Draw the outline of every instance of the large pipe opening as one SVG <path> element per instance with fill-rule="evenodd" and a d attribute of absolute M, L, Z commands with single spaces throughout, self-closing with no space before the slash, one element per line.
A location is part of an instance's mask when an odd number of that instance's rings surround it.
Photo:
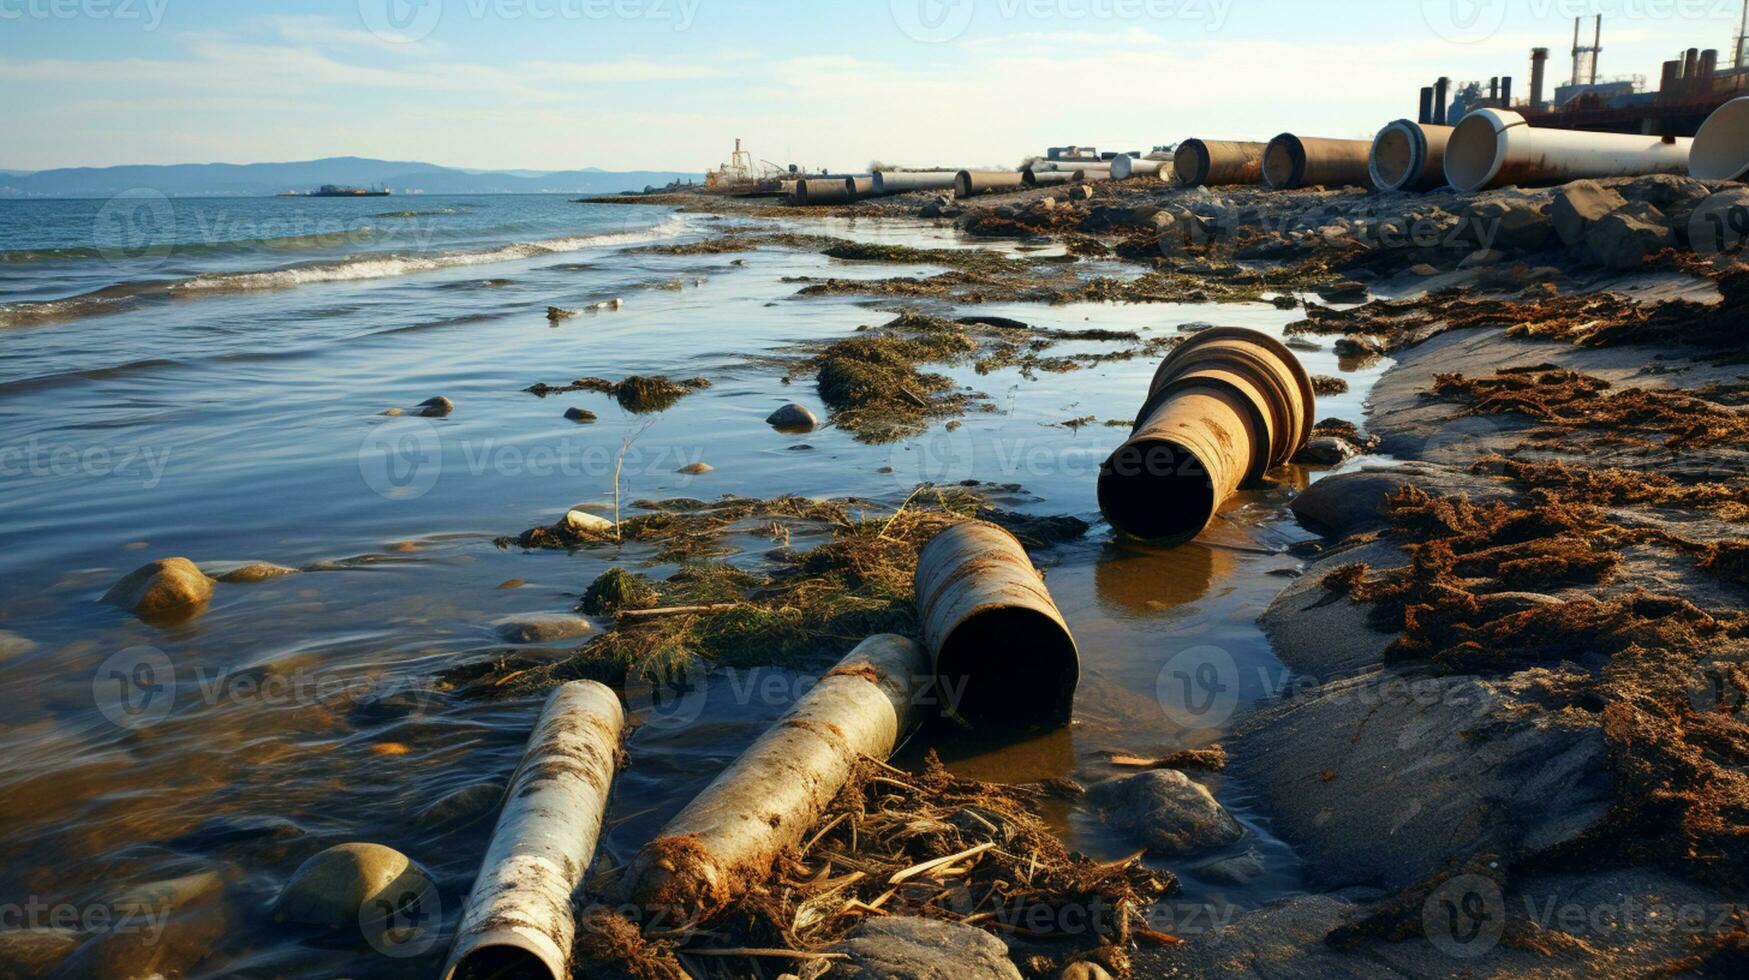
<path fill-rule="evenodd" d="M 1174 170 L 1181 184 L 1188 186 L 1201 186 L 1209 178 L 1210 158 L 1206 145 L 1200 139 L 1189 139 L 1181 143 L 1174 155 Z"/>
<path fill-rule="evenodd" d="M 1375 141 L 1369 165 L 1374 184 L 1380 191 L 1395 191 L 1404 188 L 1421 168 L 1422 162 L 1415 137 L 1419 132 L 1419 127 L 1407 127 L 1399 123 L 1393 123 L 1380 132 Z"/>
<path fill-rule="evenodd" d="M 462 959 L 448 975 L 447 980 L 558 980 L 543 960 L 526 949 L 505 945 L 479 947 Z"/>
<path fill-rule="evenodd" d="M 953 714 L 979 729 L 1023 728 L 1043 721 L 1064 721 L 1072 714 L 1073 693 L 1078 679 L 1077 650 L 1062 625 L 1039 611 L 1020 607 L 996 607 L 977 612 L 955 625 L 941 642 L 936 665 L 942 694 Z"/>
<path fill-rule="evenodd" d="M 1180 542 L 1197 536 L 1219 506 L 1215 485 L 1202 461 L 1191 450 L 1170 440 L 1145 440 L 1122 445 L 1102 466 L 1097 489 L 1099 507 L 1111 523 L 1133 537 L 1152 542 Z"/>
<path fill-rule="evenodd" d="M 1478 112 L 1467 116 L 1453 131 L 1446 150 L 1445 165 L 1446 174 L 1452 185 L 1460 190 L 1474 192 L 1486 188 L 1499 172 L 1502 166 L 1503 143 L 1502 134 L 1495 126 L 1495 120 L 1488 112 Z"/>
<path fill-rule="evenodd" d="M 1749 97 L 1742 97 L 1727 103 L 1714 112 L 1697 134 L 1691 151 L 1690 162 L 1691 176 L 1703 180 L 1742 180 L 1749 176 Z"/>
<path fill-rule="evenodd" d="M 1291 189 L 1300 186 L 1306 167 L 1306 150 L 1300 139 L 1292 134 L 1282 134 L 1271 141 L 1265 152 L 1263 168 L 1265 182 L 1274 190 Z"/>

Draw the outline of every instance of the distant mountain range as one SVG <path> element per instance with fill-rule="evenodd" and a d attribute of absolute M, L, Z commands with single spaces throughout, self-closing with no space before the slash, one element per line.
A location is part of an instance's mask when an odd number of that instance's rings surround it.
<path fill-rule="evenodd" d="M 325 184 L 386 187 L 398 194 L 420 191 L 426 194 L 561 193 L 603 194 L 661 186 L 676 180 L 701 180 L 702 173 L 651 171 L 609 172 L 593 168 L 553 172 L 520 170 L 500 171 L 463 170 L 416 162 L 401 162 L 352 157 L 340 157 L 300 162 L 251 164 L 195 164 L 68 168 L 29 172 L 0 170 L 0 197 L 102 197 L 145 188 L 171 196 L 265 196 L 292 190 L 306 192 Z"/>

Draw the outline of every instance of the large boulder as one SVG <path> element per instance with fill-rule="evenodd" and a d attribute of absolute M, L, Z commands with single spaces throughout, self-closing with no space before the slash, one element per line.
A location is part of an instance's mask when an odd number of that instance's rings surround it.
<path fill-rule="evenodd" d="M 332 928 L 358 928 L 362 919 L 379 899 L 389 902 L 390 907 L 398 907 L 406 896 L 426 896 L 434 893 L 435 887 L 425 870 L 394 848 L 368 843 L 344 843 L 319 852 L 302 863 L 278 897 L 272 910 L 277 921 Z"/>
<path fill-rule="evenodd" d="M 102 601 L 126 609 L 147 621 L 170 620 L 191 618 L 203 610 L 213 593 L 213 581 L 187 558 L 173 557 L 152 562 L 125 576 L 104 595 Z"/>
<path fill-rule="evenodd" d="M 1536 252 L 1548 247 L 1555 238 L 1553 222 L 1538 198 L 1500 193 L 1474 200 L 1465 210 L 1460 220 L 1464 239 L 1484 248 Z"/>
<path fill-rule="evenodd" d="M 581 637 L 591 632 L 594 626 L 587 618 L 573 614 L 561 613 L 515 615 L 502 621 L 497 626 L 497 634 L 508 643 L 519 644 L 544 644 Z"/>
<path fill-rule="evenodd" d="M 181 977 L 196 972 L 195 968 L 211 955 L 216 945 L 235 925 L 226 893 L 226 874 L 213 870 L 137 886 L 112 897 L 106 905 L 111 917 L 108 927 L 96 932 L 48 976 L 56 980 L 132 980 L 155 977 Z"/>
<path fill-rule="evenodd" d="M 79 934 L 71 929 L 37 927 L 0 930 L 0 980 L 35 980 L 46 975 L 72 952 L 79 940 Z"/>
<path fill-rule="evenodd" d="M 848 959 L 834 963 L 830 977 L 851 980 L 1021 980 L 1021 974 L 1010 960 L 1004 942 L 977 928 L 945 921 L 905 917 L 868 919 L 847 939 L 830 948 L 831 952 L 846 954 Z"/>
<path fill-rule="evenodd" d="M 1664 212 L 1686 207 L 1690 209 L 1712 193 L 1706 183 L 1684 176 L 1668 174 L 1642 176 L 1619 186 L 1620 193 L 1628 200 L 1646 203 Z"/>
<path fill-rule="evenodd" d="M 1652 205 L 1642 202 L 1630 202 L 1624 206 L 1596 221 L 1587 232 L 1584 243 L 1585 256 L 1593 263 L 1613 270 L 1626 271 L 1640 267 L 1647 257 L 1673 245 L 1674 238 L 1665 215 Z"/>
<path fill-rule="evenodd" d="M 1562 242 L 1569 247 L 1580 247 L 1593 224 L 1627 204 L 1627 200 L 1614 189 L 1607 188 L 1593 180 L 1575 181 L 1556 191 L 1551 210 L 1554 226 Z"/>
<path fill-rule="evenodd" d="M 1108 825 L 1141 839 L 1153 855 L 1170 857 L 1225 846 L 1243 838 L 1244 830 L 1205 788 L 1178 770 L 1156 770 L 1100 783 L 1089 789 L 1087 800 Z"/>

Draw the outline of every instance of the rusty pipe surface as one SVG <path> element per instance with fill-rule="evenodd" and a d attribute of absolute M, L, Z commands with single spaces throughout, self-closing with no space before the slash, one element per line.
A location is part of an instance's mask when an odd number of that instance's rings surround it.
<path fill-rule="evenodd" d="M 1251 329 L 1229 327 L 1206 330 L 1192 336 L 1168 355 L 1158 369 L 1129 438 L 1102 465 L 1098 486 L 1100 508 L 1113 527 L 1127 536 L 1155 544 L 1177 544 L 1193 539 L 1206 527 L 1227 497 L 1287 461 L 1309 441 L 1316 402 L 1310 377 L 1291 351 L 1275 338 Z"/>
<path fill-rule="evenodd" d="M 1693 139 L 1562 130 L 1531 127 L 1520 114 L 1500 109 L 1482 109 L 1467 114 L 1450 135 L 1445 161 L 1446 175 L 1453 187 L 1471 193 L 1506 186 L 1551 186 L 1582 179 L 1688 173 Z"/>
<path fill-rule="evenodd" d="M 883 761 L 894 752 L 921 717 L 920 705 L 934 697 L 927 655 L 914 641 L 894 634 L 868 637 L 810 689 L 791 709 L 632 857 L 625 876 L 625 897 L 644 908 L 674 912 L 678 922 L 708 919 L 767 876 L 773 860 L 799 844 L 847 781 L 860 755 Z"/>
<path fill-rule="evenodd" d="M 1174 169 L 1180 184 L 1189 187 L 1257 184 L 1263 180 L 1262 163 L 1267 146 L 1261 143 L 1188 139 L 1181 143 L 1174 156 Z"/>
<path fill-rule="evenodd" d="M 820 205 L 850 203 L 854 198 L 854 179 L 846 177 L 821 177 L 804 179 L 798 182 L 797 196 L 800 203 L 806 205 Z"/>
<path fill-rule="evenodd" d="M 1056 726 L 1068 721 L 1079 676 L 1078 650 L 1067 625 L 1021 543 L 999 525 L 973 521 L 942 530 L 920 553 L 914 579 L 923 638 L 950 714 L 975 727 L 1018 729 Z"/>
<path fill-rule="evenodd" d="M 872 175 L 874 195 L 888 195 L 916 191 L 951 190 L 954 186 L 957 175 L 956 171 L 879 171 Z"/>
<path fill-rule="evenodd" d="M 849 192 L 853 201 L 876 196 L 874 179 L 872 175 L 853 176 L 846 179 Z"/>
<path fill-rule="evenodd" d="M 444 974 L 445 980 L 462 980 L 508 975 L 566 980 L 575 930 L 571 899 L 593 859 L 617 762 L 624 715 L 616 693 L 593 680 L 562 685 L 546 702 L 521 764 L 510 781 L 502 811 L 462 915 Z"/>
<path fill-rule="evenodd" d="M 1012 190 L 1024 186 L 1023 173 L 1016 171 L 984 171 L 964 170 L 957 174 L 955 184 L 955 195 L 959 198 L 966 198 L 1000 190 Z"/>
<path fill-rule="evenodd" d="M 1270 142 L 1265 152 L 1263 168 L 1264 180 L 1272 189 L 1283 190 L 1310 187 L 1371 186 L 1369 163 L 1372 150 L 1372 141 L 1302 137 L 1285 132 Z"/>
<path fill-rule="evenodd" d="M 1452 128 L 1401 119 L 1388 125 L 1375 138 L 1369 158 L 1369 171 L 1373 186 L 1381 192 L 1402 191 L 1427 191 L 1445 186 L 1444 157 Z"/>
<path fill-rule="evenodd" d="M 1740 97 L 1720 107 L 1705 122 L 1694 139 L 1690 160 L 1690 175 L 1698 179 L 1705 180 L 1735 181 L 1749 178 L 1749 97 Z"/>

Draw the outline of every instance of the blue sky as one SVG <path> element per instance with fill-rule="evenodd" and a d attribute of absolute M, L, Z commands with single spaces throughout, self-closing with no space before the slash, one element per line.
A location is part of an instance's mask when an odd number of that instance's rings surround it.
<path fill-rule="evenodd" d="M 1526 89 L 1528 48 L 1550 46 L 1552 75 L 1567 74 L 1573 15 L 1605 12 L 1603 75 L 1658 75 L 1659 63 L 1689 45 L 1731 49 L 1742 0 L 960 0 L 292 0 L 0 0 L 0 167 L 29 169 L 126 163 L 253 162 L 350 154 L 472 167 L 701 170 L 722 160 L 737 135 L 762 159 L 813 166 L 1012 164 L 1051 143 L 1077 142 L 1135 150 L 1192 136 L 1265 139 L 1288 128 L 1309 135 L 1369 137 L 1384 122 L 1413 112 L 1417 88 L 1441 73 L 1462 79 L 1511 74 Z"/>

